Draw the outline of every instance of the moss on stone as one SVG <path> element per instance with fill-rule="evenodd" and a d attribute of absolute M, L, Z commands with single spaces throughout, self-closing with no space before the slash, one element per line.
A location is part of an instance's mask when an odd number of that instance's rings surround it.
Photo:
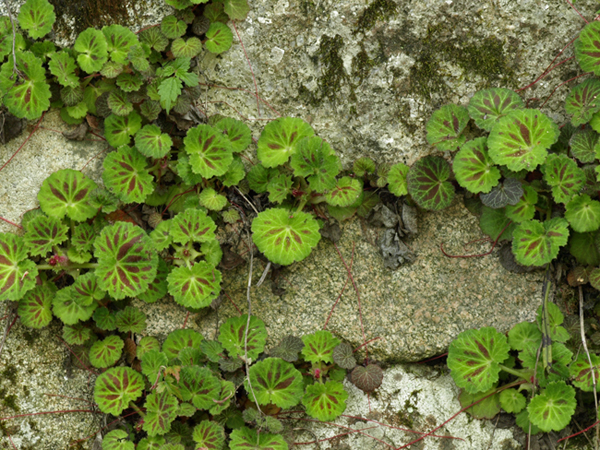
<path fill-rule="evenodd" d="M 415 43 L 415 39 L 406 38 L 403 46 L 416 61 L 410 70 L 408 89 L 426 99 L 430 99 L 433 94 L 448 95 L 448 87 L 445 79 L 448 75 L 444 70 L 442 64 L 446 61 L 457 65 L 464 70 L 465 75 L 470 76 L 476 75 L 482 77 L 484 81 L 482 88 L 489 87 L 494 83 L 499 85 L 515 87 L 517 83 L 515 70 L 509 65 L 503 42 L 494 36 L 481 36 L 471 32 L 459 37 L 445 36 L 451 27 L 445 22 L 429 26 L 426 38 Z"/>
<path fill-rule="evenodd" d="M 17 381 L 17 375 L 18 371 L 16 367 L 12 365 L 8 365 L 1 373 L 1 378 L 4 380 L 9 380 L 11 384 L 15 384 Z"/>
<path fill-rule="evenodd" d="M 374 0 L 363 12 L 357 22 L 354 33 L 364 32 L 373 28 L 377 21 L 387 19 L 398 13 L 398 6 L 393 0 Z"/>
<path fill-rule="evenodd" d="M 321 99 L 327 99 L 333 102 L 337 94 L 341 88 L 342 82 L 348 78 L 343 66 L 343 61 L 340 55 L 340 51 L 343 46 L 343 39 L 339 34 L 332 38 L 326 35 L 322 36 L 320 46 L 317 55 L 319 57 L 322 67 L 322 75 L 318 82 Z"/>
<path fill-rule="evenodd" d="M 68 36 L 73 32 L 77 35 L 89 27 L 100 28 L 105 25 L 116 23 L 126 26 L 132 24 L 132 19 L 128 11 L 129 7 L 136 3 L 140 3 L 140 0 L 48 0 L 54 6 L 57 19 L 55 25 L 55 29 L 60 34 Z M 74 19 L 74 24 L 69 23 L 71 19 Z"/>

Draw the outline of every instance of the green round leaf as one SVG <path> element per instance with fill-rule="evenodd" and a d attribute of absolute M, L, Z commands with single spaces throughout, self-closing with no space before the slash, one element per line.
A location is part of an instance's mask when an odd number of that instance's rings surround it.
<path fill-rule="evenodd" d="M 88 303 L 89 297 L 85 296 L 80 296 L 73 286 L 69 286 L 58 291 L 53 299 L 53 313 L 64 323 L 68 325 L 73 325 L 80 321 L 86 321 L 91 317 L 94 311 L 98 306 L 96 302 Z"/>
<path fill-rule="evenodd" d="M 29 36 L 33 39 L 42 38 L 51 31 L 56 18 L 54 11 L 54 7 L 46 0 L 27 0 L 21 7 L 19 12 L 18 19 L 20 27 L 28 32 Z"/>
<path fill-rule="evenodd" d="M 450 176 L 450 166 L 443 158 L 439 157 L 428 156 L 419 160 L 410 168 L 407 178 L 408 190 L 413 199 L 423 208 L 436 211 L 446 208 L 451 204 L 455 193 L 454 188 L 448 180 Z"/>
<path fill-rule="evenodd" d="M 54 247 L 59 245 L 67 239 L 67 235 L 68 227 L 59 219 L 42 215 L 38 215 L 24 226 L 26 232 L 24 238 L 26 244 L 32 256 L 38 255 L 45 256 L 48 252 L 52 251 Z"/>
<path fill-rule="evenodd" d="M 84 221 L 94 216 L 97 211 L 89 202 L 90 194 L 97 186 L 95 183 L 80 172 L 70 169 L 64 169 L 55 172 L 44 180 L 37 196 L 42 210 L 48 216 L 60 219 L 66 216 L 78 222 Z"/>
<path fill-rule="evenodd" d="M 173 15 L 169 15 L 162 20 L 161 25 L 161 31 L 167 38 L 171 39 L 175 39 L 181 36 L 186 33 L 187 25 L 183 21 L 179 20 Z"/>
<path fill-rule="evenodd" d="M 309 214 L 302 212 L 292 213 L 284 209 L 273 208 L 259 213 L 252 223 L 253 240 L 259 250 L 271 261 L 277 264 L 288 265 L 296 261 L 300 261 L 307 257 L 320 240 L 319 226 L 317 221 Z"/>
<path fill-rule="evenodd" d="M 478 330 L 468 330 L 460 333 L 450 345 L 447 363 L 451 371 L 452 377 L 458 386 L 470 393 L 474 393 L 489 390 L 498 380 L 500 369 L 499 365 L 508 358 L 509 347 L 505 336 L 497 331 L 492 327 L 486 327 Z"/>
<path fill-rule="evenodd" d="M 146 158 L 135 149 L 124 145 L 115 152 L 108 154 L 103 163 L 104 170 L 102 176 L 105 186 L 121 200 L 126 203 L 142 203 L 151 194 L 154 189 L 153 177 L 146 168 L 147 164 Z"/>
<path fill-rule="evenodd" d="M 194 330 L 186 329 L 179 329 L 170 333 L 169 335 L 163 344 L 162 351 L 171 359 L 176 358 L 182 349 L 189 347 L 194 348 L 198 348 L 203 340 L 203 336 Z"/>
<path fill-rule="evenodd" d="M 264 405 L 271 403 L 284 409 L 291 408 L 299 403 L 303 395 L 303 390 L 302 375 L 292 364 L 277 358 L 267 358 L 264 360 L 256 363 L 250 367 L 249 376 L 252 387 L 255 397 L 259 404 Z M 245 384 L 246 391 L 251 399 L 254 400 L 248 384 L 247 378 Z"/>
<path fill-rule="evenodd" d="M 145 126 L 135 134 L 135 144 L 138 150 L 145 156 L 157 159 L 166 156 L 169 152 L 173 144 L 172 140 L 168 134 L 164 134 L 158 126 L 149 124 Z"/>
<path fill-rule="evenodd" d="M 23 297 L 27 291 L 31 290 L 36 284 L 35 280 L 38 273 L 37 267 L 35 263 L 27 258 L 27 250 L 22 238 L 11 233 L 0 233 L 0 301 L 5 300 L 17 301 Z"/>
<path fill-rule="evenodd" d="M 500 242 L 505 240 L 509 241 L 513 239 L 513 232 L 516 227 L 516 223 L 511 223 L 511 220 L 507 217 L 506 208 L 494 209 L 488 207 L 484 205 L 481 210 L 480 225 L 482 232 L 489 236 L 494 241 L 498 238 Z"/>
<path fill-rule="evenodd" d="M 594 379 L 596 384 L 597 384 L 600 379 L 600 356 L 592 353 L 590 354 L 591 366 L 586 353 L 580 353 L 576 361 L 569 368 L 570 375 L 573 380 L 573 384 L 578 388 L 586 392 L 592 392 L 594 389 Z"/>
<path fill-rule="evenodd" d="M 330 145 L 317 136 L 306 137 L 298 141 L 296 151 L 291 157 L 290 165 L 294 171 L 294 176 L 305 177 L 308 179 L 311 189 L 317 192 L 323 192 L 329 189 L 334 189 L 336 184 L 335 178 L 340 171 L 340 163 L 339 159 L 333 152 Z"/>
<path fill-rule="evenodd" d="M 113 225 L 105 227 L 94 243 L 95 255 L 98 260 L 98 267 L 96 271 L 99 286 L 111 296 L 116 299 L 121 299 L 129 296 L 133 297 L 146 290 L 155 277 L 158 263 L 158 256 L 152 245 L 152 241 L 141 228 L 128 222 L 118 222 Z"/>
<path fill-rule="evenodd" d="M 159 340 L 152 336 L 144 336 L 139 342 L 137 346 L 136 356 L 140 359 L 144 359 L 145 354 L 152 350 L 160 350 L 160 345 L 158 341 Z"/>
<path fill-rule="evenodd" d="M 102 32 L 93 28 L 88 28 L 78 35 L 73 48 L 79 54 L 77 57 L 77 61 L 80 67 L 87 73 L 91 73 L 99 71 L 107 60 L 108 55 L 106 38 Z"/>
<path fill-rule="evenodd" d="M 130 102 L 126 93 L 120 89 L 115 89 L 108 94 L 107 104 L 110 109 L 112 113 L 118 116 L 128 116 L 133 110 L 133 104 Z"/>
<path fill-rule="evenodd" d="M 542 168 L 544 175 L 544 179 L 552 188 L 552 193 L 555 200 L 561 203 L 567 203 L 580 191 L 585 181 L 585 173 L 578 167 L 576 163 L 565 155 L 550 154 Z"/>
<path fill-rule="evenodd" d="M 52 321 L 52 300 L 54 296 L 53 289 L 46 284 L 39 285 L 26 293 L 24 297 L 19 300 L 18 313 L 22 324 L 28 327 L 35 328 L 41 328 L 46 326 Z"/>
<path fill-rule="evenodd" d="M 577 130 L 572 136 L 569 142 L 572 154 L 581 162 L 586 163 L 594 162 L 596 158 L 596 147 L 598 143 L 598 133 L 591 129 L 588 128 L 583 130 Z"/>
<path fill-rule="evenodd" d="M 141 367 L 142 372 L 147 378 L 150 383 L 155 384 L 159 380 L 159 376 L 168 364 L 168 359 L 164 352 L 160 352 L 159 350 L 153 349 L 146 352 L 142 360 Z"/>
<path fill-rule="evenodd" d="M 184 244 L 191 242 L 197 242 L 202 243 L 211 241 L 215 239 L 215 235 L 216 225 L 212 219 L 208 216 L 206 212 L 198 209 L 188 209 L 182 213 L 178 214 L 175 218 L 171 220 L 170 234 L 174 242 Z"/>
<path fill-rule="evenodd" d="M 357 179 L 349 177 L 343 177 L 337 180 L 337 184 L 330 191 L 325 194 L 325 198 L 328 204 L 334 206 L 346 207 L 347 206 L 353 205 L 362 193 L 362 183 Z"/>
<path fill-rule="evenodd" d="M 580 66 L 584 72 L 593 72 L 597 75 L 600 75 L 600 42 L 598 39 L 598 35 L 600 32 L 600 24 L 595 21 L 591 21 L 580 33 L 574 45 L 576 58 Z"/>
<path fill-rule="evenodd" d="M 551 382 L 541 394 L 533 398 L 527 408 L 531 422 L 545 432 L 554 431 L 560 431 L 568 425 L 574 412 L 577 403 L 575 397 L 575 389 L 562 381 L 557 382 Z"/>
<path fill-rule="evenodd" d="M 77 67 L 74 58 L 71 57 L 67 51 L 61 49 L 61 51 L 54 53 L 50 56 L 50 60 L 48 64 L 51 74 L 57 77 L 57 81 L 63 86 L 75 86 L 79 85 L 79 79 L 74 72 Z"/>
<path fill-rule="evenodd" d="M 328 380 L 325 384 L 317 383 L 307 386 L 306 391 L 302 399 L 302 404 L 306 407 L 306 411 L 308 415 L 321 421 L 331 421 L 340 416 L 344 411 L 346 407 L 346 400 L 348 395 L 342 383 Z"/>
<path fill-rule="evenodd" d="M 97 327 L 103 330 L 112 331 L 116 329 L 116 319 L 115 314 L 111 313 L 109 309 L 105 307 L 101 307 L 94 311 L 93 318 L 95 322 Z M 138 357 L 139 355 L 139 347 L 138 349 Z"/>
<path fill-rule="evenodd" d="M 150 437 L 158 435 L 163 435 L 170 431 L 172 422 L 176 419 L 179 404 L 175 395 L 165 392 L 159 393 L 155 391 L 148 395 L 144 407 L 147 409 L 142 429 L 147 432 Z"/>
<path fill-rule="evenodd" d="M 520 223 L 524 221 L 533 219 L 536 211 L 535 206 L 538 200 L 538 193 L 530 186 L 523 186 L 523 195 L 515 205 L 507 205 L 505 209 L 506 217 L 515 223 Z"/>
<path fill-rule="evenodd" d="M 574 114 L 571 120 L 572 126 L 578 126 L 588 122 L 594 114 L 600 110 L 600 99 L 596 98 L 600 95 L 600 80 L 592 78 L 587 80 L 573 88 L 566 99 L 565 105 L 565 109 L 568 114 Z"/>
<path fill-rule="evenodd" d="M 506 412 L 511 413 L 518 413 L 525 408 L 526 400 L 524 396 L 519 392 L 515 389 L 506 389 L 500 393 L 499 401 L 502 407 Z"/>
<path fill-rule="evenodd" d="M 508 341 L 512 350 L 523 350 L 529 347 L 538 347 L 542 340 L 542 334 L 536 324 L 529 322 L 520 322 L 511 329 L 508 334 Z"/>
<path fill-rule="evenodd" d="M 210 188 L 204 188 L 198 197 L 200 205 L 212 211 L 219 211 L 223 209 L 228 203 L 227 198 L 223 195 L 217 193 L 214 189 Z"/>
<path fill-rule="evenodd" d="M 233 34 L 228 26 L 220 22 L 212 22 L 210 25 L 208 30 L 205 35 L 207 39 L 205 45 L 208 51 L 212 53 L 219 54 L 227 50 L 231 47 L 233 40 Z"/>
<path fill-rule="evenodd" d="M 500 172 L 491 159 L 488 154 L 485 137 L 481 137 L 468 142 L 458 151 L 454 158 L 452 167 L 458 182 L 461 186 L 473 193 L 488 193 L 496 185 L 501 176 Z"/>
<path fill-rule="evenodd" d="M 98 368 L 106 368 L 112 366 L 117 363 L 121 356 L 124 343 L 122 339 L 114 334 L 101 341 L 96 341 L 90 349 L 89 357 L 91 365 Z"/>
<path fill-rule="evenodd" d="M 475 122 L 478 127 L 487 131 L 491 131 L 499 119 L 516 109 L 523 109 L 525 106 L 519 96 L 514 91 L 504 88 L 491 88 L 478 91 L 474 94 L 469 103 L 468 108 L 469 115 Z"/>
<path fill-rule="evenodd" d="M 515 110 L 501 119 L 493 128 L 488 138 L 489 155 L 496 164 L 505 165 L 511 170 L 517 172 L 522 169 L 533 170 L 545 161 L 548 148 L 557 141 L 559 135 L 558 126 L 539 110 L 531 109 Z"/>
<path fill-rule="evenodd" d="M 567 221 L 562 218 L 554 218 L 543 223 L 536 220 L 531 220 L 520 223 L 513 233 L 513 239 L 512 248 L 516 261 L 520 264 L 528 266 L 540 266 L 551 262 L 558 254 L 559 249 L 567 243 L 569 234 L 568 225 Z"/>
<path fill-rule="evenodd" d="M 146 44 L 158 52 L 161 52 L 165 50 L 169 42 L 168 38 L 165 36 L 159 27 L 153 27 L 142 30 L 139 34 L 139 37 L 141 42 Z"/>
<path fill-rule="evenodd" d="M 246 149 L 252 141 L 251 131 L 247 125 L 243 122 L 229 117 L 224 117 L 214 124 L 214 128 L 220 130 L 228 139 L 231 145 L 232 152 L 239 153 Z"/>
<path fill-rule="evenodd" d="M 216 403 L 213 401 L 218 399 L 220 394 L 221 386 L 219 379 L 212 375 L 212 371 L 208 368 L 196 366 L 186 366 L 181 369 L 180 376 L 180 380 L 178 384 L 182 397 L 184 401 L 191 401 L 196 408 L 207 410 Z"/>
<path fill-rule="evenodd" d="M 233 430 L 230 435 L 231 440 L 229 444 L 230 450 L 244 450 L 248 449 L 257 450 L 288 450 L 288 445 L 282 436 L 277 434 L 272 434 L 264 432 L 259 433 L 255 430 L 243 426 Z"/>
<path fill-rule="evenodd" d="M 245 313 L 244 315 L 227 319 L 227 321 L 221 325 L 218 340 L 228 352 L 230 357 L 233 358 L 240 356 L 244 357 L 245 353 L 245 336 L 248 317 Z M 247 353 L 248 357 L 255 361 L 264 350 L 267 334 L 264 322 L 255 316 L 251 316 L 247 336 Z"/>
<path fill-rule="evenodd" d="M 94 394 L 94 399 L 103 413 L 119 416 L 125 408 L 126 409 L 131 401 L 134 401 L 141 396 L 144 388 L 144 383 L 142 375 L 132 369 L 125 367 L 109 368 L 96 379 Z"/>
<path fill-rule="evenodd" d="M 85 327 L 81 324 L 77 324 L 73 326 L 64 325 L 63 330 L 63 339 L 70 345 L 82 345 L 89 340 L 92 336 L 92 329 Z"/>
<path fill-rule="evenodd" d="M 263 166 L 269 168 L 275 167 L 286 163 L 296 150 L 296 146 L 301 139 L 305 137 L 309 137 L 314 135 L 314 131 L 310 125 L 301 119 L 289 117 L 283 117 L 275 120 L 267 124 L 262 132 L 257 144 L 257 155 Z"/>
<path fill-rule="evenodd" d="M 176 58 L 183 57 L 193 58 L 199 54 L 202 49 L 202 44 L 200 40 L 196 37 L 192 37 L 187 39 L 179 38 L 175 39 L 172 43 L 171 47 L 171 51 Z"/>
<path fill-rule="evenodd" d="M 469 116 L 467 108 L 453 104 L 449 104 L 435 111 L 432 115 L 426 126 L 428 143 L 435 146 L 442 151 L 454 150 L 462 145 L 465 141 L 466 137 L 462 134 L 469 120 Z"/>
<path fill-rule="evenodd" d="M 204 448 L 208 450 L 221 450 L 225 442 L 225 432 L 223 427 L 217 423 L 206 420 L 204 420 L 194 427 L 192 438 L 197 443 L 196 447 Z"/>
<path fill-rule="evenodd" d="M 320 330 L 310 334 L 301 337 L 304 344 L 302 351 L 305 360 L 314 363 L 321 361 L 328 363 L 333 363 L 333 349 L 340 344 L 340 340 L 334 337 L 329 331 L 324 330 Z"/>
<path fill-rule="evenodd" d="M 461 407 L 465 408 L 469 407 L 465 411 L 476 419 L 493 419 L 501 410 L 499 398 L 499 394 L 495 394 L 492 392 L 496 389 L 494 387 L 489 391 L 474 393 L 470 393 L 462 389 L 459 395 L 459 400 Z M 479 403 L 473 404 L 478 401 Z"/>
<path fill-rule="evenodd" d="M 589 265 L 596 266 L 600 265 L 600 251 L 595 243 L 597 236 L 597 232 L 585 233 L 572 232 L 570 236 L 569 243 L 569 252 L 576 258 L 578 263 L 582 265 Z"/>
<path fill-rule="evenodd" d="M 187 308 L 199 309 L 210 305 L 211 303 L 220 293 L 221 273 L 211 265 L 203 261 L 194 264 L 191 268 L 184 266 L 173 269 L 167 278 L 169 292 L 177 303 Z"/>
<path fill-rule="evenodd" d="M 117 148 L 123 145 L 128 145 L 130 141 L 130 137 L 138 132 L 141 127 L 142 118 L 135 112 L 131 112 L 128 116 L 123 117 L 112 114 L 105 119 L 105 138 L 111 146 Z"/>
<path fill-rule="evenodd" d="M 135 450 L 135 444 L 129 440 L 130 436 L 127 432 L 123 430 L 118 429 L 108 432 L 104 437 L 102 441 L 102 450 Z"/>
<path fill-rule="evenodd" d="M 269 201 L 272 203 L 282 203 L 287 197 L 291 193 L 292 187 L 292 177 L 290 174 L 280 173 L 273 177 L 269 182 L 267 189 L 269 193 Z"/>
<path fill-rule="evenodd" d="M 146 327 L 146 316 L 140 309 L 128 306 L 116 313 L 116 320 L 115 324 L 118 330 L 125 333 L 141 333 Z"/>
<path fill-rule="evenodd" d="M 117 63 L 124 64 L 128 64 L 128 55 L 130 47 L 138 43 L 138 39 L 135 33 L 134 33 L 128 28 L 118 24 L 111 24 L 113 25 L 103 27 L 102 32 L 106 38 L 107 46 L 107 50 L 110 55 L 111 60 Z"/>
<path fill-rule="evenodd" d="M 185 149 L 190 157 L 189 159 L 192 171 L 206 178 L 222 175 L 226 172 L 233 159 L 232 152 L 229 142 L 219 131 L 208 125 L 201 124 L 189 130 L 184 140 Z"/>
<path fill-rule="evenodd" d="M 582 233 L 596 231 L 600 226 L 600 202 L 593 200 L 586 194 L 575 196 L 566 206 L 565 217 L 573 229 L 577 232 Z"/>

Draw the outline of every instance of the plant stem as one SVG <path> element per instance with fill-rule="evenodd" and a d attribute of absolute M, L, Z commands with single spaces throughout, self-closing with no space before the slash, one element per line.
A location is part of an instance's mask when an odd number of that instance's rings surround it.
<path fill-rule="evenodd" d="M 142 418 L 145 418 L 145 413 L 132 401 L 130 401 L 129 406 L 130 407 L 136 411 Z"/>
<path fill-rule="evenodd" d="M 531 371 L 525 369 L 521 370 L 517 369 L 513 369 L 505 366 L 499 363 L 499 367 L 504 371 L 510 374 L 525 380 L 528 382 L 530 381 L 529 379 L 531 375 Z"/>
<path fill-rule="evenodd" d="M 550 275 L 550 265 L 547 265 L 546 274 L 543 287 L 544 297 L 542 307 L 542 354 L 544 369 L 548 369 L 552 363 L 552 347 L 551 349 L 552 341 L 550 335 L 550 318 L 547 306 L 551 284 Z"/>

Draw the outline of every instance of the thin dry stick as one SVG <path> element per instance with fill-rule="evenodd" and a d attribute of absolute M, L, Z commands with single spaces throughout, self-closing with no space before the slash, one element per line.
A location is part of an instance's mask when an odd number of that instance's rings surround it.
<path fill-rule="evenodd" d="M 244 199 L 251 207 L 257 215 L 259 214 L 256 208 L 255 207 L 248 199 L 237 187 L 238 186 L 234 186 L 236 190 Z M 251 247 L 250 247 L 248 248 L 253 248 Z"/>
<path fill-rule="evenodd" d="M 8 0 L 4 0 L 4 1 L 7 11 L 11 24 L 13 36 L 12 44 L 13 66 L 13 75 L 10 76 L 12 80 L 12 76 L 15 75 L 19 76 L 19 72 L 17 67 L 15 47 L 16 33 L 16 29 L 8 2 Z"/>
<path fill-rule="evenodd" d="M 580 330 L 582 342 L 583 347 L 590 365 L 590 371 L 592 379 L 594 399 L 595 403 L 596 417 L 598 417 L 598 409 L 597 386 L 597 382 L 595 376 L 595 368 L 592 363 L 586 340 L 584 328 L 583 296 L 581 284 L 578 288 L 579 298 L 580 326 Z M 598 444 L 600 441 L 600 427 L 596 426 L 596 442 L 595 449 L 598 450 Z"/>
<path fill-rule="evenodd" d="M 253 253 L 251 245 L 252 245 L 251 239 L 249 231 L 247 231 L 247 234 L 250 247 L 250 260 L 248 281 L 247 290 L 247 294 L 248 310 L 247 321 L 244 336 L 244 360 L 248 385 L 257 407 L 257 409 L 262 415 L 262 410 L 261 410 L 254 392 L 252 386 L 249 373 L 249 367 L 247 351 L 247 346 L 248 332 L 250 324 L 250 320 L 252 312 L 251 309 L 251 298 L 250 293 L 252 280 L 253 260 Z"/>

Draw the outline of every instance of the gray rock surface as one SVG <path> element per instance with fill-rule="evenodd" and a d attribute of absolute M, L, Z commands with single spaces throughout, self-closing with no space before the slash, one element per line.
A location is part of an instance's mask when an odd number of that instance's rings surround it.
<path fill-rule="evenodd" d="M 318 134 L 329 141 L 347 165 L 359 156 L 369 156 L 378 161 L 411 163 L 434 150 L 426 144 L 424 125 L 434 109 L 450 101 L 465 105 L 476 90 L 489 86 L 523 87 L 540 75 L 560 50 L 585 24 L 562 0 L 445 0 L 416 0 L 394 3 L 390 1 L 266 0 L 252 1 L 248 21 L 236 24 L 255 75 L 259 96 L 266 101 L 257 111 L 253 77 L 237 37 L 231 50 L 219 56 L 205 55 L 201 63 L 206 84 L 240 88 L 246 91 L 210 88 L 202 102 L 209 114 L 241 115 L 254 123 L 255 137 L 266 119 L 286 114 L 308 119 Z M 373 357 L 391 362 L 416 360 L 444 351 L 448 343 L 463 329 L 492 325 L 504 331 L 518 321 L 531 319 L 540 298 L 540 275 L 536 273 L 514 276 L 501 269 L 495 255 L 461 260 L 441 257 L 439 243 L 452 253 L 479 253 L 488 248 L 484 243 L 465 250 L 462 244 L 481 237 L 477 224 L 457 199 L 449 210 L 437 214 L 420 213 L 419 234 L 407 242 L 417 259 L 393 272 L 385 268 L 375 245 L 377 231 L 363 228 L 358 220 L 344 225 L 339 250 L 349 265 L 354 245 L 353 275 L 361 295 L 365 337 L 379 339 L 368 345 Z M 17 323 L 9 335 L 0 359 L 0 417 L 63 409 L 89 409 L 74 400 L 43 395 L 56 394 L 92 399 L 92 390 L 85 371 L 74 370 L 72 379 L 65 379 L 66 350 L 56 336 L 61 332 L 56 324 L 38 333 L 25 330 Z M 322 327 L 348 276 L 331 243 L 323 241 L 309 259 L 279 273 L 278 287 L 287 291 L 279 297 L 271 292 L 270 280 L 252 291 L 254 313 L 267 322 L 271 345 L 288 332 L 300 335 Z M 18 223 L 23 212 L 37 206 L 36 194 L 43 179 L 60 168 L 80 168 L 105 147 L 101 143 L 68 141 L 53 130 L 70 130 L 52 111 L 22 150 L 0 174 L 0 216 Z M 458 410 L 455 388 L 448 377 L 419 368 L 398 366 L 387 371 L 381 391 L 369 400 L 351 388 L 347 414 L 363 416 L 374 411 L 381 421 L 398 426 L 403 416 L 424 432 Z M 96 415 L 78 413 L 29 417 L 1 422 L 1 448 L 12 448 L 5 434 L 8 430 L 18 448 L 64 449 L 72 439 L 84 437 L 97 429 Z M 469 439 L 465 442 L 426 440 L 425 448 L 516 448 L 512 431 L 492 430 L 491 425 L 462 416 L 447 427 L 444 433 Z M 349 281 L 327 328 L 357 346 L 363 342 L 355 292 Z M 186 320 L 186 311 L 166 299 L 149 306 L 140 302 L 148 316 L 147 334 L 165 335 Z M 218 313 L 210 310 L 188 317 L 187 325 L 201 330 L 206 337 L 213 337 L 218 324 L 236 311 L 226 296 Z M 557 85 L 580 72 L 573 60 L 559 67 L 524 95 L 544 99 Z M 224 289 L 241 310 L 245 310 L 246 267 L 224 273 Z M 562 103 L 569 87 L 561 87 L 542 109 L 560 123 L 566 119 Z M 374 440 L 356 435 L 343 438 L 341 445 L 321 443 L 320 448 L 375 448 Z M 381 429 L 369 431 L 395 446 L 408 442 L 408 438 Z M 28 135 L 0 147 L 0 165 L 4 164 Z M 593 0 L 579 0 L 576 7 L 590 19 L 598 5 Z M 85 173 L 99 182 L 100 157 L 86 166 Z M 336 431 L 321 425 L 312 430 L 320 438 L 331 437 Z M 150 7 L 142 13 L 155 22 L 161 13 Z M 265 265 L 257 262 L 253 278 L 256 283 Z M 14 227 L 0 221 L 0 232 L 14 231 Z M 312 434 L 298 437 L 297 441 L 315 440 Z M 563 56 L 572 56 L 571 48 Z"/>
<path fill-rule="evenodd" d="M 516 1 L 508 0 L 409 0 L 401 2 L 390 0 L 305 1 L 263 0 L 252 2 L 247 20 L 236 25 L 248 59 L 240 44 L 218 57 L 208 55 L 201 63 L 209 84 L 245 89 L 236 91 L 214 88 L 209 91 L 208 111 L 257 119 L 274 118 L 277 114 L 297 116 L 309 121 L 319 135 L 329 142 L 347 165 L 359 156 L 369 156 L 379 161 L 412 163 L 417 159 L 434 151 L 425 141 L 425 125 L 434 109 L 451 102 L 465 105 L 477 90 L 487 87 L 521 88 L 536 80 L 558 53 L 586 24 L 563 0 Z M 536 97 L 529 105 L 540 106 L 553 89 L 566 80 L 581 73 L 575 61 L 571 60 L 556 69 L 532 88 L 522 92 L 525 99 Z M 573 83 L 558 89 L 542 110 L 560 123 L 565 122 L 564 99 Z M 593 0 L 577 1 L 577 8 L 588 19 L 593 18 L 598 5 Z M 251 64 L 259 94 L 268 104 L 261 104 L 258 113 L 253 77 L 247 62 Z M 571 45 L 556 62 L 574 55 Z"/>
<path fill-rule="evenodd" d="M 451 254 L 480 254 L 491 249 L 491 243 L 481 242 L 464 248 L 463 244 L 482 238 L 477 219 L 456 199 L 451 207 L 441 213 L 424 213 L 420 215 L 419 234 L 411 240 L 405 241 L 415 256 L 415 261 L 401 266 L 395 271 L 385 268 L 379 248 L 374 244 L 385 229 L 372 229 L 358 219 L 342 226 L 342 236 L 337 246 L 346 263 L 350 265 L 354 248 L 352 272 L 360 297 L 365 338 L 379 338 L 368 346 L 375 358 L 389 362 L 417 361 L 443 352 L 458 333 L 466 329 L 493 326 L 505 332 L 516 323 L 525 320 L 532 320 L 541 301 L 541 274 L 537 272 L 519 275 L 511 274 L 502 268 L 495 253 L 479 258 L 455 259 L 443 256 L 440 245 Z M 252 290 L 253 313 L 266 322 L 270 343 L 274 345 L 287 334 L 303 335 L 322 328 L 347 279 L 347 272 L 331 241 L 323 239 L 307 259 L 278 271 L 277 289 L 286 290 L 282 295 L 275 295 L 269 277 L 263 285 Z M 357 296 L 350 280 L 328 323 L 328 329 L 356 347 L 363 343 Z M 219 319 L 237 314 L 231 300 L 243 311 L 247 311 L 246 290 L 248 266 L 244 265 L 230 271 L 223 271 L 223 296 Z M 202 313 L 198 323 L 202 332 L 210 335 L 216 324 Z M 261 261 L 254 266 L 253 283 L 257 283 L 266 264 Z M 245 247 L 243 241 L 237 249 L 243 254 Z"/>
<path fill-rule="evenodd" d="M 94 374 L 74 367 L 71 354 L 59 337 L 62 335 L 62 325 L 55 321 L 49 326 L 41 330 L 26 329 L 17 321 L 9 333 L 0 357 L 0 419 L 0 449 L 11 449 L 61 450 L 69 448 L 71 442 L 94 435 L 101 428 L 104 417 L 95 407 L 93 396 Z M 9 311 L 5 304 L 0 306 L 0 317 Z M 6 321 L 2 321 L 0 336 L 4 335 Z M 89 449 L 92 441 L 86 441 L 83 448 Z M 10 418 L 21 414 L 24 417 Z"/>

